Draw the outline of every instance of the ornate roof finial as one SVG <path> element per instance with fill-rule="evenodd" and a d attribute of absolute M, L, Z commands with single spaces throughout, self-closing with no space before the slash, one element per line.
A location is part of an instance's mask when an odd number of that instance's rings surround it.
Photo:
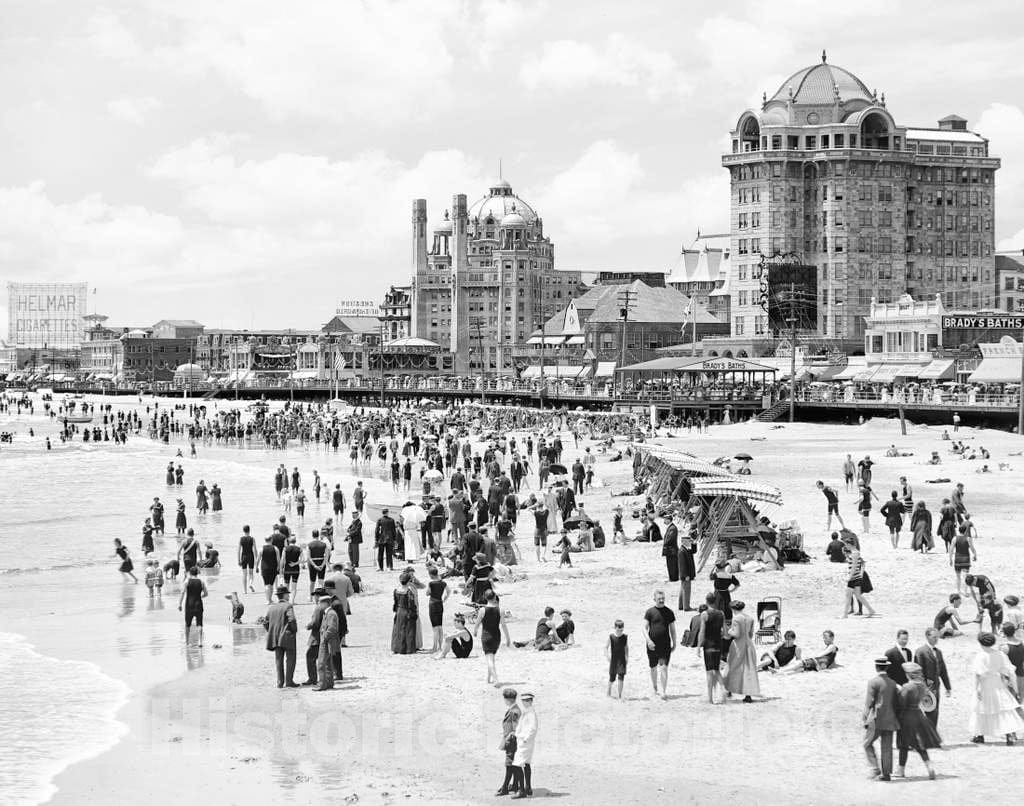
<path fill-rule="evenodd" d="M 881 95 L 881 99 L 880 102 L 883 107 L 884 107 L 886 102 L 885 99 L 885 95 L 884 90 Z"/>
<path fill-rule="evenodd" d="M 448 221 L 449 219 L 449 211 L 446 209 L 444 213 L 444 217 L 445 221 Z"/>
<path fill-rule="evenodd" d="M 873 88 L 872 93 L 872 99 L 876 101 L 877 101 L 878 97 L 878 93 L 876 88 Z"/>
<path fill-rule="evenodd" d="M 824 48 L 822 51 L 822 63 L 826 63 L 827 57 L 826 51 Z"/>
<path fill-rule="evenodd" d="M 763 92 L 762 97 L 762 106 L 766 105 L 767 101 L 767 97 L 766 92 Z"/>

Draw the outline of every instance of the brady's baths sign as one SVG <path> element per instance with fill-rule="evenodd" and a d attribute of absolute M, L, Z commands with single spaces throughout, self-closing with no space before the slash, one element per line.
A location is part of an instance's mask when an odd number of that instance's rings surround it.
<path fill-rule="evenodd" d="M 987 315 L 967 316 L 946 315 L 942 317 L 942 329 L 1009 329 L 1024 330 L 1024 316 L 1007 316 Z"/>
<path fill-rule="evenodd" d="M 749 367 L 746 362 L 740 360 L 726 359 L 711 359 L 703 362 L 700 366 L 701 370 L 712 371 L 728 371 L 733 370 L 740 371 L 745 370 Z"/>

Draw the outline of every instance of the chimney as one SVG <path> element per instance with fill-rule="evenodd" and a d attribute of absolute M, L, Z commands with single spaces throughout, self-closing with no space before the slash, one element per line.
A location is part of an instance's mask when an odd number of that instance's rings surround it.
<path fill-rule="evenodd" d="M 410 335 L 415 336 L 419 335 L 420 321 L 426 319 L 426 299 L 421 295 L 419 286 L 427 272 L 427 250 L 426 237 L 427 211 L 425 199 L 414 199 L 412 208 L 413 270 L 411 309 Z"/>

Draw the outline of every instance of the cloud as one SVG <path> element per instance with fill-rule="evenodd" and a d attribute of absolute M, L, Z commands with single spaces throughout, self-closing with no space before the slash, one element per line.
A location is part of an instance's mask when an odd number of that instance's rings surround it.
<path fill-rule="evenodd" d="M 127 20 L 104 9 L 91 20 L 88 33 L 96 52 L 113 59 L 197 81 L 212 77 L 260 104 L 275 119 L 296 117 L 358 126 L 385 125 L 443 114 L 455 101 L 454 83 L 457 62 L 488 62 L 493 52 L 538 14 L 539 4 L 489 3 L 478 7 L 455 0 L 336 3 L 332 0 L 314 0 L 294 6 L 272 0 L 223 0 L 214 4 L 199 0 L 183 0 L 172 4 L 158 4 L 151 9 L 150 29 L 135 30 Z M 152 45 L 146 40 L 154 28 L 159 34 Z"/>
<path fill-rule="evenodd" d="M 1010 249 L 1023 247 L 1021 233 L 1005 241 L 998 241 L 1005 230 L 1016 232 L 1024 218 L 1024 111 L 1021 107 L 1005 103 L 993 103 L 982 112 L 976 124 L 970 127 L 989 140 L 990 153 L 1002 159 L 1001 167 L 995 174 L 995 209 L 998 249 Z"/>
<path fill-rule="evenodd" d="M 163 108 L 163 103 L 151 96 L 133 98 L 129 97 L 115 99 L 107 102 L 107 110 L 110 115 L 120 121 L 135 125 L 142 125 L 150 114 Z"/>
<path fill-rule="evenodd" d="M 668 189 L 657 189 L 658 182 L 647 174 L 638 155 L 625 150 L 612 140 L 602 140 L 592 144 L 571 164 L 536 191 L 536 201 L 545 221 L 545 228 L 555 239 L 562 267 L 592 269 L 608 265 L 608 247 L 623 246 L 636 239 L 636 233 L 643 232 L 647 239 L 660 242 L 638 259 L 671 262 L 682 238 L 699 227 L 707 231 L 722 227 L 728 220 L 728 178 L 724 171 L 698 177 Z M 617 259 L 616 265 L 631 265 Z M 642 267 L 658 267 L 646 263 Z"/>
<path fill-rule="evenodd" d="M 670 54 L 651 49 L 639 41 L 619 34 L 610 34 L 603 44 L 596 45 L 573 40 L 561 40 L 544 42 L 540 54 L 526 57 L 520 69 L 520 81 L 529 90 L 573 91 L 596 85 L 642 89 L 649 99 L 658 100 L 665 97 L 686 95 L 692 88 L 690 81 Z"/>

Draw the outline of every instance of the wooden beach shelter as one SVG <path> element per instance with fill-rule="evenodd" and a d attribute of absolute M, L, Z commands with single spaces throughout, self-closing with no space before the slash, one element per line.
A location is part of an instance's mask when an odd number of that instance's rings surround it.
<path fill-rule="evenodd" d="M 718 545 L 722 543 L 747 550 L 766 529 L 759 519 L 782 504 L 781 491 L 767 484 L 736 475 L 720 466 L 683 452 L 655 445 L 634 443 L 633 448 L 642 452 L 644 457 L 640 470 L 640 478 L 648 482 L 647 491 L 658 509 L 674 511 L 685 516 L 695 528 L 698 539 L 698 571 L 706 564 Z"/>

